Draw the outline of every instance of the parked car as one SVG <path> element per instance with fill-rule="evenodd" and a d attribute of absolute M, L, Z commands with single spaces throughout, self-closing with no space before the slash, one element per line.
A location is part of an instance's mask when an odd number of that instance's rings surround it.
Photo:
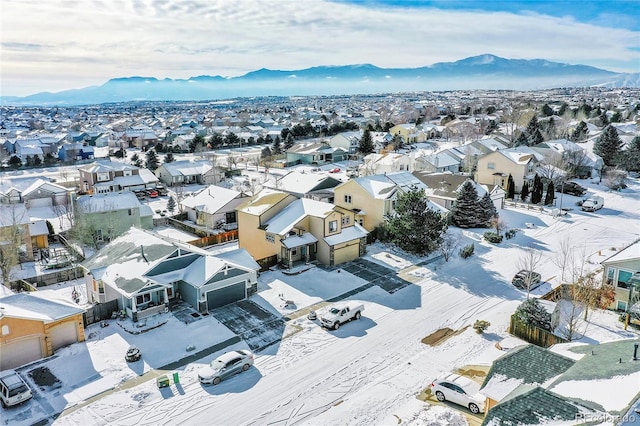
<path fill-rule="evenodd" d="M 158 191 L 151 189 L 152 190 L 148 190 L 147 193 L 150 198 L 154 198 L 158 197 L 159 194 Z"/>
<path fill-rule="evenodd" d="M 587 191 L 587 189 L 572 181 L 566 181 L 568 182 L 561 183 L 556 186 L 558 192 L 561 192 L 567 194 L 576 196 L 580 196 L 584 195 Z"/>
<path fill-rule="evenodd" d="M 541 276 L 538 272 L 523 270 L 521 270 L 517 273 L 516 273 L 512 280 L 512 284 L 516 287 L 520 289 L 527 290 L 527 283 L 529 283 L 529 290 L 533 290 L 541 285 Z"/>
<path fill-rule="evenodd" d="M 431 388 L 439 402 L 448 401 L 467 407 L 471 412 L 475 414 L 484 412 L 485 404 L 485 397 L 479 393 L 480 385 L 472 380 L 454 373 L 447 373 L 434 380 L 431 384 Z"/>
<path fill-rule="evenodd" d="M 32 398 L 31 390 L 24 380 L 13 370 L 6 370 L 1 373 L 0 380 L 0 400 L 3 407 L 13 406 L 24 402 Z"/>
<path fill-rule="evenodd" d="M 342 170 L 339 168 L 334 168 L 330 170 L 329 173 L 338 173 Z"/>
<path fill-rule="evenodd" d="M 599 196 L 593 196 L 583 201 L 581 205 L 582 210 L 585 211 L 590 212 L 594 212 L 602 208 L 604 204 L 604 198 Z"/>
<path fill-rule="evenodd" d="M 254 356 L 249 350 L 238 350 L 225 353 L 211 362 L 209 365 L 201 369 L 198 373 L 199 381 L 203 384 L 210 384 L 217 385 L 223 380 L 229 377 L 247 370 L 254 364 Z"/>
<path fill-rule="evenodd" d="M 145 199 L 147 194 L 146 193 L 145 191 L 134 191 L 135 194 L 137 198 L 141 200 Z"/>
<path fill-rule="evenodd" d="M 332 306 L 323 314 L 321 315 L 320 320 L 323 327 L 330 328 L 337 330 L 340 326 L 340 325 L 352 320 L 359 320 L 365 307 L 361 304 L 356 302 L 348 302 Z"/>
<path fill-rule="evenodd" d="M 159 195 L 164 196 L 168 195 L 168 191 L 167 190 L 164 186 L 160 185 L 157 185 L 156 188 L 155 188 Z"/>
<path fill-rule="evenodd" d="M 133 345 L 130 345 L 125 355 L 125 360 L 128 362 L 135 362 L 141 359 L 142 354 L 139 348 Z"/>

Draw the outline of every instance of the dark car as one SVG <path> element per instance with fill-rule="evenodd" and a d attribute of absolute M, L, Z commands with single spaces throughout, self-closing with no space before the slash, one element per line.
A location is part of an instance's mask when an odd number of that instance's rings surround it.
<path fill-rule="evenodd" d="M 527 290 L 527 283 L 529 283 L 529 290 L 532 290 L 540 286 L 541 282 L 541 276 L 538 272 L 524 270 L 520 270 L 514 277 L 512 280 L 512 284 L 516 287 L 520 289 Z"/>
<path fill-rule="evenodd" d="M 563 193 L 576 196 L 580 196 L 584 195 L 587 191 L 587 189 L 574 182 L 568 181 L 560 184 L 556 186 L 556 190 Z"/>
<path fill-rule="evenodd" d="M 168 191 L 167 190 L 164 186 L 158 185 L 157 185 L 155 189 L 157 189 L 156 190 L 160 196 L 164 196 L 168 195 Z"/>

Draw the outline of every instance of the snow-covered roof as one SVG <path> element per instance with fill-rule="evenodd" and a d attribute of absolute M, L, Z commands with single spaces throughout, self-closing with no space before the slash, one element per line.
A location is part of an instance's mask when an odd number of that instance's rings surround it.
<path fill-rule="evenodd" d="M 634 260 L 640 260 L 640 239 L 632 244 L 614 254 L 600 263 L 604 264 Z"/>
<path fill-rule="evenodd" d="M 38 179 L 24 190 L 22 195 L 25 197 L 38 190 L 43 191 L 50 194 L 64 194 L 69 192 L 69 189 L 57 184 L 47 181 L 43 179 Z"/>
<path fill-rule="evenodd" d="M 322 173 L 304 173 L 296 171 L 291 171 L 277 181 L 277 187 L 282 190 L 297 194 L 306 194 L 318 188 L 318 187 L 325 188 L 335 187 L 342 182 L 337 179 Z"/>
<path fill-rule="evenodd" d="M 42 321 L 48 323 L 69 317 L 83 312 L 83 309 L 73 305 L 48 299 L 29 293 L 18 293 L 0 298 L 0 317 L 4 316 L 8 317 Z"/>
<path fill-rule="evenodd" d="M 125 190 L 124 192 L 87 195 L 78 197 L 77 202 L 80 209 L 86 213 L 92 213 L 113 211 L 134 208 L 139 208 L 142 206 L 134 193 Z"/>
<path fill-rule="evenodd" d="M 369 233 L 363 227 L 358 224 L 354 224 L 353 226 L 342 228 L 342 231 L 338 234 L 332 235 L 324 238 L 324 241 L 330 246 L 332 246 L 346 242 L 366 237 Z"/>
<path fill-rule="evenodd" d="M 396 184 L 391 181 L 384 175 L 374 175 L 370 176 L 360 177 L 353 180 L 375 198 L 380 199 L 387 199 L 394 195 L 396 191 Z"/>
<path fill-rule="evenodd" d="M 537 161 L 541 161 L 545 158 L 541 154 L 529 147 L 523 146 L 519 147 L 507 149 L 497 151 L 512 161 L 517 164 L 524 165 L 528 163 L 533 159 Z"/>
<path fill-rule="evenodd" d="M 278 203 L 289 197 L 293 197 L 293 196 L 284 192 L 275 190 L 266 187 L 248 201 L 240 206 L 236 210 L 253 215 L 260 215 L 265 212 Z"/>
<path fill-rule="evenodd" d="M 29 226 L 29 235 L 33 237 L 34 236 L 48 235 L 49 231 L 45 220 L 36 220 L 38 221 L 33 221 L 29 223 L 28 228 Z"/>
<path fill-rule="evenodd" d="M 326 202 L 305 198 L 303 199 L 298 199 L 294 201 L 273 217 L 266 223 L 266 231 L 278 235 L 284 235 L 290 231 L 297 223 L 307 216 L 311 216 L 323 218 L 327 216 L 333 212 L 334 205 Z"/>
<path fill-rule="evenodd" d="M 282 245 L 288 248 L 292 248 L 299 247 L 305 245 L 314 243 L 318 241 L 311 233 L 307 233 L 300 235 L 290 236 L 283 240 L 281 240 Z"/>
<path fill-rule="evenodd" d="M 216 258 L 217 257 L 233 264 L 242 266 L 249 269 L 258 270 L 261 268 L 260 266 L 249 253 L 246 249 L 242 248 L 238 249 L 232 250 L 216 254 Z"/>
<path fill-rule="evenodd" d="M 4 205 L 0 208 L 0 228 L 4 227 L 17 225 L 24 224 L 28 224 L 30 221 L 28 210 L 24 204 L 12 204 L 8 206 Z"/>
<path fill-rule="evenodd" d="M 214 185 L 210 185 L 189 197 L 187 197 L 180 202 L 183 206 L 210 214 L 213 214 L 219 211 L 230 202 L 242 194 L 238 191 L 225 188 Z"/>
<path fill-rule="evenodd" d="M 179 175 L 187 176 L 202 175 L 211 170 L 212 166 L 211 162 L 205 160 L 199 161 L 190 161 L 186 160 L 184 161 L 179 161 L 168 163 L 164 163 L 162 167 L 163 167 L 170 176 L 181 176 Z"/>
<path fill-rule="evenodd" d="M 101 160 L 102 161 L 96 161 L 90 164 L 84 166 L 80 166 L 79 169 L 90 173 L 107 172 L 123 171 L 130 170 L 135 170 L 140 169 L 133 165 L 115 161 L 113 162 Z"/>

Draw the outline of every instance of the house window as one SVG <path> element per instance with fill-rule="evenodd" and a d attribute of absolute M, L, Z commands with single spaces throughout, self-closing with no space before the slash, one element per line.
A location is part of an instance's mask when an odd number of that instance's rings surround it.
<path fill-rule="evenodd" d="M 352 203 L 352 196 L 350 195 L 345 195 L 344 198 L 345 203 Z"/>
<path fill-rule="evenodd" d="M 490 162 L 487 164 L 487 168 L 492 170 L 495 169 L 495 163 L 491 162 Z"/>
<path fill-rule="evenodd" d="M 633 275 L 631 272 L 625 271 L 620 270 L 618 273 L 618 277 L 617 286 L 620 288 L 628 288 L 628 282 L 632 276 Z"/>
<path fill-rule="evenodd" d="M 149 302 L 151 301 L 151 294 L 149 293 L 145 293 L 147 294 L 139 295 L 136 298 L 136 303 L 137 305 Z"/>
<path fill-rule="evenodd" d="M 616 309 L 622 311 L 626 311 L 627 309 L 627 303 L 626 301 L 618 300 L 617 302 Z"/>
<path fill-rule="evenodd" d="M 614 277 L 615 273 L 615 269 L 613 268 L 609 268 L 607 271 L 606 284 L 611 285 L 613 284 Z"/>
<path fill-rule="evenodd" d="M 265 236 L 266 241 L 270 243 L 275 243 L 275 238 L 274 234 L 270 233 L 266 233 Z"/>
<path fill-rule="evenodd" d="M 105 286 L 103 282 L 101 281 L 99 281 L 98 284 L 98 291 L 100 294 L 104 294 L 105 292 Z"/>
<path fill-rule="evenodd" d="M 7 325 L 3 325 L 2 328 L 2 335 L 5 336 L 9 334 L 10 332 L 9 326 Z"/>
<path fill-rule="evenodd" d="M 350 216 L 346 216 L 346 215 L 342 217 L 342 225 L 345 226 L 350 224 Z"/>
<path fill-rule="evenodd" d="M 101 181 L 99 182 L 105 181 L 109 181 L 109 173 L 97 173 L 97 181 Z"/>
<path fill-rule="evenodd" d="M 227 212 L 225 215 L 225 217 L 226 223 L 230 224 L 231 223 L 236 223 L 237 221 L 236 212 L 234 211 L 232 212 Z"/>
<path fill-rule="evenodd" d="M 329 224 L 329 232 L 336 232 L 338 228 L 337 225 L 337 221 L 330 221 Z"/>
<path fill-rule="evenodd" d="M 133 215 L 133 209 L 128 209 L 128 215 L 131 216 Z"/>
<path fill-rule="evenodd" d="M 529 163 L 528 166 L 527 171 L 528 169 L 528 173 L 532 173 L 534 169 L 534 165 L 533 163 Z"/>
<path fill-rule="evenodd" d="M 297 254 L 297 248 L 292 248 L 291 251 L 291 256 L 296 256 Z"/>
<path fill-rule="evenodd" d="M 360 226 L 364 226 L 364 222 L 363 218 L 359 218 L 358 221 L 358 222 Z"/>

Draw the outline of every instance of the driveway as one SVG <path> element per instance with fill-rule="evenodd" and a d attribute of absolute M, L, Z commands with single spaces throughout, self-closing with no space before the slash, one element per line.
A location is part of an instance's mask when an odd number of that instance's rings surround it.
<path fill-rule="evenodd" d="M 341 269 L 346 271 L 358 277 L 368 281 L 371 285 L 376 285 L 391 294 L 411 284 L 410 282 L 399 277 L 396 271 L 374 262 L 361 258 L 344 263 L 328 267 L 318 265 L 322 268 L 331 271 Z"/>

